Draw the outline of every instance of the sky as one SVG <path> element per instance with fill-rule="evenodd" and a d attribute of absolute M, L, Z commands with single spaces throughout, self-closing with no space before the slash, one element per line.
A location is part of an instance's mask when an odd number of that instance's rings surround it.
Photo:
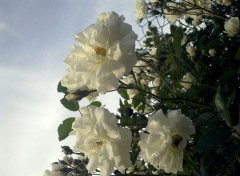
<path fill-rule="evenodd" d="M 0 75 L 1 79 L 0 90 L 0 152 L 1 160 L 0 175 L 19 176 L 42 176 L 45 169 L 50 169 L 50 163 L 56 161 L 62 157 L 60 145 L 69 145 L 70 139 L 59 143 L 57 133 L 57 127 L 65 118 L 73 116 L 79 116 L 80 115 L 66 110 L 59 102 L 63 95 L 57 92 L 56 88 L 59 81 L 66 72 L 66 67 L 63 62 L 70 51 L 71 47 L 74 43 L 74 37 L 75 33 L 79 32 L 94 22 L 98 14 L 105 11 L 114 11 L 125 16 L 127 22 L 134 25 L 134 29 L 138 30 L 135 24 L 134 9 L 134 0 L 0 0 Z M 115 110 L 119 103 L 109 95 L 105 100 L 106 107 L 113 111 Z M 79 106 L 85 106 L 84 102 Z"/>

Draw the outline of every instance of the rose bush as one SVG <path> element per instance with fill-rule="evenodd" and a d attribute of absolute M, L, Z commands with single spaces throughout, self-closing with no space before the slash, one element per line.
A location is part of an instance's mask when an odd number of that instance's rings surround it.
<path fill-rule="evenodd" d="M 77 44 L 65 61 L 69 67 L 67 75 L 62 79 L 58 86 L 58 92 L 64 93 L 64 98 L 60 101 L 66 108 L 72 111 L 80 111 L 81 117 L 65 119 L 58 129 L 59 140 L 64 140 L 70 133 L 77 138 L 74 148 L 64 146 L 65 159 L 58 162 L 64 167 L 45 172 L 46 175 L 59 174 L 75 176 L 96 174 L 107 175 L 114 174 L 118 176 L 125 175 L 174 175 L 239 175 L 240 139 L 239 127 L 240 43 L 239 27 L 240 7 L 240 1 L 200 0 L 196 1 L 188 0 L 179 1 L 167 0 L 151 0 L 149 1 L 136 1 L 136 9 L 143 33 L 143 37 L 137 40 L 139 47 L 135 48 L 136 35 L 129 24 L 124 23 L 124 18 L 113 12 L 99 14 L 98 21 L 76 35 Z M 117 114 L 113 114 L 104 108 L 101 102 L 93 100 L 99 95 L 114 90 L 121 96 Z M 88 97 L 90 101 L 88 106 L 79 109 L 79 102 L 83 97 Z"/>

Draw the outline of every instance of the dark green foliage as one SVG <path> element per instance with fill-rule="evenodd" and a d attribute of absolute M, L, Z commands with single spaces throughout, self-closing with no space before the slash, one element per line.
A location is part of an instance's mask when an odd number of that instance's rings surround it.
<path fill-rule="evenodd" d="M 58 137 L 59 141 L 61 141 L 68 137 L 70 132 L 72 131 L 72 123 L 74 122 L 75 118 L 71 117 L 66 119 L 65 119 L 62 124 L 59 125 L 58 130 Z"/>
<path fill-rule="evenodd" d="M 78 111 L 79 109 L 79 105 L 77 101 L 67 100 L 69 99 L 64 98 L 63 97 L 60 101 L 64 107 L 71 111 Z"/>

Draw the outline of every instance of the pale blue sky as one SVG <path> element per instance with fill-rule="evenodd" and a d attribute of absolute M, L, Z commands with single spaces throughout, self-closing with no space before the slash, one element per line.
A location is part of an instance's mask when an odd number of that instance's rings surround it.
<path fill-rule="evenodd" d="M 60 146 L 64 145 L 58 142 L 56 130 L 61 121 L 69 116 L 76 116 L 79 114 L 70 113 L 62 107 L 59 101 L 62 95 L 58 94 L 56 90 L 57 83 L 65 73 L 66 67 L 63 61 L 70 51 L 71 47 L 74 43 L 74 35 L 95 21 L 96 16 L 101 12 L 106 11 L 114 11 L 125 16 L 127 22 L 135 25 L 133 29 L 136 29 L 134 13 L 134 0 L 0 0 L 0 75 L 1 79 L 0 92 L 1 101 L 0 108 L 0 131 L 1 139 L 0 150 L 1 160 L 0 175 L 19 176 L 41 176 L 45 168 L 50 168 L 50 163 L 61 157 Z M 108 101 L 113 101 L 109 97 Z"/>

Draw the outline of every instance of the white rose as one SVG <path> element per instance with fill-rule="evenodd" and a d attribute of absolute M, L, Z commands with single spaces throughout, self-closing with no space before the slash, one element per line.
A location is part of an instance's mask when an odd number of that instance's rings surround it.
<path fill-rule="evenodd" d="M 218 4 L 226 6 L 230 6 L 232 4 L 232 0 L 216 0 L 217 4 Z"/>
<path fill-rule="evenodd" d="M 83 152 L 89 160 L 89 162 L 86 167 L 90 173 L 95 171 L 99 167 L 101 176 L 105 176 L 110 175 L 114 170 L 115 166 L 119 171 L 123 173 L 127 167 L 131 165 L 130 157 L 129 152 L 131 149 L 131 132 L 127 129 L 117 127 L 117 120 L 115 116 L 106 109 L 101 108 L 92 106 L 88 106 L 80 109 L 82 117 L 76 119 L 72 125 L 73 131 L 70 133 L 76 136 L 76 142 L 74 148 L 75 152 Z"/>
<path fill-rule="evenodd" d="M 187 72 L 183 77 L 182 82 L 179 83 L 183 86 L 183 87 L 185 91 L 191 87 L 192 83 L 196 81 L 195 77 L 189 72 Z"/>
<path fill-rule="evenodd" d="M 169 110 L 166 116 L 160 109 L 154 115 L 150 117 L 146 130 L 149 134 L 143 133 L 140 134 L 141 141 L 140 139 L 139 144 L 141 150 L 140 155 L 142 156 L 145 162 L 149 162 L 151 164 L 156 168 L 162 169 L 169 174 L 171 172 L 175 174 L 179 171 L 183 171 L 182 165 L 183 159 L 183 151 L 187 144 L 187 140 L 191 140 L 190 135 L 195 134 L 195 128 L 192 123 L 191 119 L 182 114 L 180 110 Z"/>
<path fill-rule="evenodd" d="M 209 49 L 209 51 L 208 51 L 210 56 L 215 56 L 216 54 L 216 50 L 214 49 Z"/>
<path fill-rule="evenodd" d="M 186 47 L 187 54 L 188 52 L 190 56 L 190 57 L 194 57 L 196 52 L 196 48 L 192 46 L 190 46 Z"/>
<path fill-rule="evenodd" d="M 69 66 L 68 72 L 61 81 L 62 85 L 68 88 L 69 92 L 80 89 L 85 86 L 90 90 L 96 90 L 100 93 L 105 93 L 108 91 L 116 89 L 119 85 L 118 79 L 124 75 L 128 74 L 135 64 L 136 64 L 137 60 L 135 53 L 135 41 L 137 36 L 132 30 L 131 26 L 124 22 L 124 18 L 116 13 L 114 12 L 100 14 L 98 18 L 96 23 L 89 26 L 84 31 L 77 34 L 76 38 L 78 45 L 74 46 L 69 56 L 65 59 L 65 63 Z"/>
<path fill-rule="evenodd" d="M 186 0 L 187 2 L 197 6 L 199 6 L 206 9 L 211 10 L 212 6 L 211 8 L 211 0 Z M 186 6 L 190 8 L 191 6 L 192 8 L 192 5 L 188 5 L 190 6 Z M 192 13 L 192 10 L 187 11 L 190 12 L 191 11 Z M 192 9 L 195 10 L 197 9 Z"/>
<path fill-rule="evenodd" d="M 194 17 L 192 14 L 193 19 L 192 24 L 195 26 L 199 26 L 197 25 L 201 24 L 201 20 L 202 18 L 203 17 L 199 16 L 194 15 Z"/>
<path fill-rule="evenodd" d="M 147 9 L 148 11 L 147 6 L 147 2 L 146 4 L 145 0 L 136 0 L 135 3 L 135 12 L 136 18 L 136 22 L 138 25 L 147 14 Z"/>
<path fill-rule="evenodd" d="M 234 36 L 239 33 L 240 29 L 240 25 L 238 17 L 233 17 L 231 18 L 227 21 L 225 22 L 224 27 L 226 31 L 229 36 Z"/>
<path fill-rule="evenodd" d="M 163 9 L 164 15 L 168 21 L 169 22 L 172 24 L 176 24 L 175 23 L 180 15 L 176 14 L 175 13 L 175 9 L 176 9 L 178 8 L 176 3 L 172 2 L 171 2 L 166 5 L 170 8 L 168 9 Z"/>
<path fill-rule="evenodd" d="M 184 35 L 181 41 L 181 46 L 185 45 L 187 40 L 187 36 L 185 35 Z"/>
<path fill-rule="evenodd" d="M 152 47 L 150 51 L 149 52 L 150 55 L 155 56 L 156 54 L 157 48 L 156 47 Z"/>
<path fill-rule="evenodd" d="M 135 95 L 139 93 L 138 90 L 134 89 L 127 89 L 127 93 L 130 99 L 132 99 Z"/>
<path fill-rule="evenodd" d="M 155 77 L 153 83 L 154 88 L 155 87 L 160 86 L 160 78 L 159 77 Z"/>

